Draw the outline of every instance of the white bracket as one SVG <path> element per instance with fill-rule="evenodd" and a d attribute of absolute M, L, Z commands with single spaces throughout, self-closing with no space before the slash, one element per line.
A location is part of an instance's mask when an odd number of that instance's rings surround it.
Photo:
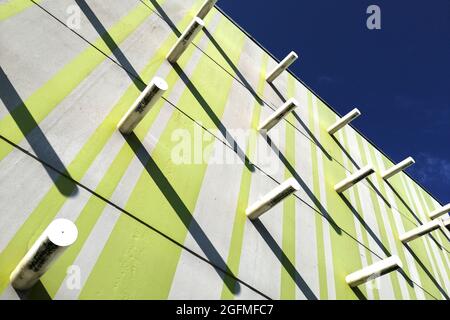
<path fill-rule="evenodd" d="M 175 63 L 184 52 L 188 46 L 199 32 L 205 25 L 202 19 L 195 17 L 171 49 L 167 55 L 167 60 L 172 63 Z"/>
<path fill-rule="evenodd" d="M 204 19 L 206 16 L 215 5 L 218 0 L 206 0 L 203 4 L 196 16 L 201 19 Z"/>
<path fill-rule="evenodd" d="M 400 260 L 397 256 L 392 256 L 387 258 L 346 276 L 345 280 L 350 287 L 355 287 L 359 285 L 401 268 L 402 268 L 402 264 Z"/>
<path fill-rule="evenodd" d="M 73 244 L 76 240 L 78 235 L 78 229 L 72 221 L 65 219 L 57 219 L 50 223 L 50 224 L 36 241 L 19 263 L 10 276 L 10 280 L 13 287 L 18 290 L 28 290 L 36 284 L 40 278 L 50 267 L 66 248 Z"/>
<path fill-rule="evenodd" d="M 247 208 L 245 212 L 248 218 L 252 220 L 256 219 L 264 213 L 293 193 L 300 190 L 300 186 L 298 182 L 293 178 L 289 178 L 253 204 Z"/>
<path fill-rule="evenodd" d="M 263 131 L 267 132 L 283 119 L 287 114 L 291 112 L 297 107 L 298 107 L 298 102 L 293 98 L 287 101 L 270 116 L 258 127 L 258 131 Z"/>
<path fill-rule="evenodd" d="M 400 235 L 399 239 L 402 243 L 406 243 L 413 240 L 418 238 L 433 231 L 437 229 L 441 226 L 440 221 L 436 220 L 427 223 L 409 231 L 404 233 L 405 234 Z"/>
<path fill-rule="evenodd" d="M 168 85 L 164 79 L 158 77 L 154 77 L 148 86 L 144 90 L 133 104 L 126 114 L 123 116 L 118 125 L 118 130 L 124 134 L 128 134 L 132 132 L 139 123 L 145 116 L 149 111 L 154 104 L 158 101 L 164 92 L 168 89 Z"/>
<path fill-rule="evenodd" d="M 356 108 L 355 108 L 343 117 L 340 119 L 334 124 L 327 129 L 328 133 L 331 135 L 335 134 L 336 132 L 342 128 L 361 115 L 361 112 Z"/>
<path fill-rule="evenodd" d="M 292 51 L 280 62 L 266 78 L 267 82 L 271 83 L 284 71 L 293 63 L 298 59 L 298 55 L 294 52 Z"/>
<path fill-rule="evenodd" d="M 334 188 L 336 192 L 341 193 L 348 189 L 349 188 L 367 177 L 375 172 L 372 166 L 371 165 L 367 165 L 353 174 L 349 176 L 337 184 L 336 184 Z"/>
<path fill-rule="evenodd" d="M 429 214 L 430 219 L 435 219 L 449 212 L 450 212 L 450 203 L 430 213 Z"/>
<path fill-rule="evenodd" d="M 446 218 L 448 219 L 442 220 L 442 222 L 445 228 L 446 227 L 450 232 L 450 218 Z"/>
<path fill-rule="evenodd" d="M 412 157 L 408 157 L 408 158 L 404 160 L 396 165 L 395 165 L 381 173 L 381 177 L 385 180 L 386 180 L 400 172 L 404 170 L 415 163 L 414 159 Z"/>

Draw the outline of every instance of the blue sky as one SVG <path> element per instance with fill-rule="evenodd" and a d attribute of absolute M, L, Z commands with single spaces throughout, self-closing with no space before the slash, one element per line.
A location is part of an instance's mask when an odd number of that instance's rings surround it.
<path fill-rule="evenodd" d="M 311 1 L 289 0 L 276 1 L 262 0 L 219 0 L 218 6 L 222 9 L 273 54 L 281 59 L 293 49 L 300 57 L 290 69 L 342 115 L 357 106 L 363 114 L 353 124 L 395 161 L 400 161 L 409 156 L 413 156 L 417 163 L 407 171 L 444 204 L 450 202 L 450 6 L 450 0 L 416 1 L 397 0 L 375 1 L 353 0 L 317 0 Z M 366 12 L 369 5 L 378 5 L 381 10 L 381 30 L 369 30 L 365 25 L 369 16 Z"/>

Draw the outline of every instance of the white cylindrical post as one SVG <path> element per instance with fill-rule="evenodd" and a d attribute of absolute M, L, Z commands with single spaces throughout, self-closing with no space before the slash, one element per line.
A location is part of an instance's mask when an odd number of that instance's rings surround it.
<path fill-rule="evenodd" d="M 204 19 L 206 16 L 215 5 L 217 1 L 218 0 L 206 0 L 203 4 L 196 16 L 201 19 Z"/>
<path fill-rule="evenodd" d="M 299 183 L 293 178 L 289 178 L 280 185 L 275 188 L 252 205 L 246 209 L 246 214 L 248 218 L 252 220 L 256 219 L 264 213 L 273 207 L 287 197 L 300 189 Z"/>
<path fill-rule="evenodd" d="M 169 62 L 175 63 L 183 53 L 195 37 L 204 26 L 203 20 L 197 17 L 195 17 L 171 49 L 166 57 Z"/>
<path fill-rule="evenodd" d="M 381 177 L 386 180 L 398 173 L 404 170 L 415 163 L 414 159 L 412 157 L 408 157 L 408 158 L 388 169 L 381 174 Z"/>
<path fill-rule="evenodd" d="M 270 72 L 266 78 L 266 81 L 270 83 L 272 82 L 284 71 L 294 62 L 298 59 L 298 55 L 294 52 L 292 51 Z"/>
<path fill-rule="evenodd" d="M 362 114 L 361 113 L 357 108 L 355 108 L 327 129 L 328 133 L 332 135 Z"/>
<path fill-rule="evenodd" d="M 290 99 L 286 102 L 261 124 L 258 128 L 259 131 L 268 131 L 283 119 L 287 114 L 291 112 L 297 107 L 298 107 L 298 102 L 293 98 L 291 99 Z"/>
<path fill-rule="evenodd" d="M 409 231 L 404 233 L 405 234 L 400 235 L 399 240 L 404 243 L 411 241 L 431 232 L 439 228 L 440 227 L 440 223 L 436 220 L 425 224 L 418 227 Z"/>
<path fill-rule="evenodd" d="M 430 213 L 429 214 L 430 219 L 435 219 L 449 212 L 450 212 L 450 204 L 448 204 L 444 206 L 443 207 L 436 210 Z"/>
<path fill-rule="evenodd" d="M 364 268 L 351 274 L 347 275 L 345 279 L 348 285 L 352 287 L 355 287 L 368 281 L 369 281 L 396 270 L 403 267 L 400 259 L 396 256 L 392 256 Z"/>
<path fill-rule="evenodd" d="M 363 168 L 359 170 L 355 173 L 349 176 L 337 184 L 336 184 L 334 188 L 336 192 L 341 193 L 343 192 L 360 181 L 364 179 L 375 172 L 372 166 L 368 165 Z"/>
<path fill-rule="evenodd" d="M 449 218 L 442 221 L 442 222 L 445 228 L 446 227 L 450 232 L 450 220 Z"/>
<path fill-rule="evenodd" d="M 119 131 L 124 134 L 128 134 L 132 132 L 139 123 L 145 116 L 149 111 L 154 104 L 158 101 L 164 92 L 168 89 L 168 85 L 164 79 L 158 77 L 154 77 L 150 83 L 144 90 L 128 111 L 119 122 L 118 127 Z"/>
<path fill-rule="evenodd" d="M 56 219 L 50 224 L 29 250 L 19 263 L 10 276 L 12 287 L 18 290 L 27 290 L 31 288 L 50 267 L 55 260 L 63 253 L 65 249 L 76 241 L 78 235 L 78 231 L 75 225 L 72 221 L 64 219 Z"/>

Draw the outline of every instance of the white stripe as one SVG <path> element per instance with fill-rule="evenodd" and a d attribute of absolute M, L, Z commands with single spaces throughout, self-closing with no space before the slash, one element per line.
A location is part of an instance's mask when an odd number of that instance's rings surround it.
<path fill-rule="evenodd" d="M 428 241 L 429 240 L 421 236 L 421 239 L 423 242 L 427 256 L 430 262 L 432 269 L 432 271 L 434 275 L 439 277 L 440 275 L 438 272 L 432 256 Z M 405 181 L 403 175 L 400 175 L 404 190 L 408 199 L 408 202 L 414 205 L 415 207 L 415 200 L 413 203 L 412 197 Z M 423 221 L 427 221 L 422 216 L 421 217 L 422 222 Z M 416 212 L 417 210 L 420 216 L 421 214 L 420 210 L 416 209 Z M 444 297 L 441 292 L 441 295 L 444 299 Z"/>
<path fill-rule="evenodd" d="M 361 243 L 357 245 L 360 254 L 362 267 L 365 267 L 369 265 L 365 247 L 360 244 L 364 244 L 362 233 L 364 232 L 362 224 L 361 225 L 352 213 L 355 228 L 356 236 L 357 240 Z M 356 209 L 356 201 L 355 188 L 350 188 L 348 192 L 350 197 L 350 202 Z M 354 169 L 354 166 L 350 163 L 346 155 L 342 151 L 343 162 L 345 168 L 350 168 Z M 369 301 L 374 299 L 373 293 L 368 284 L 365 284 L 365 286 Z M 343 146 L 344 144 L 344 139 L 343 130 L 338 130 L 337 135 L 338 139 Z M 372 261 L 376 261 L 377 257 L 372 253 L 368 253 L 372 256 Z M 346 177 L 350 176 L 353 173 L 345 170 Z M 336 115 L 336 121 L 338 118 Z"/>
<path fill-rule="evenodd" d="M 316 211 L 302 203 L 299 199 L 295 199 L 296 207 L 296 225 L 295 229 L 296 243 L 296 266 L 300 274 L 308 285 L 316 297 L 320 298 L 320 286 L 318 262 L 318 253 L 316 227 Z M 313 182 L 313 168 L 311 152 L 311 141 L 295 130 L 295 168 L 298 175 L 300 175 L 304 182 L 311 191 L 314 189 Z M 303 121 L 306 127 L 310 127 L 309 120 L 309 114 L 307 102 L 307 89 L 303 86 L 300 87 L 294 86 L 295 96 L 300 103 L 300 107 L 295 112 Z M 305 199 L 309 199 L 304 189 L 300 189 L 297 193 L 300 198 Z M 305 295 L 297 286 L 296 291 L 296 296 L 300 299 L 306 299 Z"/>
<path fill-rule="evenodd" d="M 417 297 L 417 299 L 424 300 L 426 299 L 424 292 L 419 286 L 422 286 L 419 274 L 417 268 L 415 260 L 407 250 L 403 250 L 405 257 L 407 261 L 408 267 L 410 273 L 410 278 L 415 281 L 419 285 L 414 285 L 414 289 Z M 399 212 L 393 206 L 396 202 L 395 197 L 390 187 L 385 184 L 385 188 L 388 200 L 391 205 L 391 213 L 394 219 L 398 235 L 403 234 L 405 230 L 402 219 Z M 377 164 L 380 169 L 380 171 L 384 171 L 386 168 L 379 152 L 375 151 L 375 155 Z"/>
<path fill-rule="evenodd" d="M 108 239 L 116 224 L 118 217 L 112 214 L 108 209 L 103 212 L 101 217 L 97 222 L 74 263 L 81 268 L 83 274 L 81 290 L 68 290 L 66 285 L 67 278 L 64 280 L 55 298 L 62 299 L 66 297 L 74 299 L 78 297 L 89 275 L 92 271 Z M 123 207 L 134 189 L 134 187 L 143 171 L 142 164 L 138 158 L 134 157 L 132 161 L 119 184 L 116 188 L 111 198 L 112 202 Z M 165 102 L 153 124 L 142 143 L 147 153 L 151 154 L 165 128 L 176 109 Z M 172 89 L 169 99 L 175 103 L 179 100 L 185 90 L 183 81 L 179 79 Z M 202 56 L 201 51 L 195 51 L 192 57 L 185 68 L 184 71 L 188 76 L 193 73 L 198 62 Z M 170 71 L 166 63 L 159 68 L 158 74 L 162 75 L 167 75 Z M 212 19 L 211 28 L 215 29 L 219 21 L 219 14 Z M 200 47 L 204 47 L 208 42 L 204 34 L 200 42 Z M 122 145 L 124 144 L 122 136 L 117 132 L 114 134 L 122 139 Z M 115 157 L 113 155 L 109 155 L 105 154 L 105 156 Z"/>
<path fill-rule="evenodd" d="M 385 228 L 390 250 L 391 255 L 398 255 L 398 251 L 396 246 L 396 242 L 393 236 L 393 230 L 389 220 L 385 202 L 381 197 L 377 195 L 378 204 L 380 208 L 380 213 L 383 224 Z M 407 288 L 407 284 L 404 278 L 399 274 L 398 276 L 400 288 L 402 295 L 402 299 L 410 299 L 409 292 Z M 368 162 L 372 162 L 368 142 L 364 139 L 362 139 L 363 143 L 363 147 L 366 155 L 366 159 L 371 160 Z M 375 176 L 371 180 L 377 190 L 381 190 L 378 180 Z"/>
<path fill-rule="evenodd" d="M 216 158 L 225 160 L 229 158 L 235 160 L 231 164 L 209 164 L 206 171 L 193 214 L 195 220 L 210 240 L 223 261 L 210 261 L 224 268 L 223 262 L 227 260 L 238 200 L 241 180 L 244 165 L 237 155 L 220 141 L 214 138 L 213 152 L 210 159 Z M 210 269 L 209 265 L 187 263 L 192 260 L 190 253 L 183 251 L 180 258 L 169 296 L 169 299 L 180 299 L 189 293 L 189 299 L 220 299 L 223 282 L 207 282 L 202 285 L 202 290 L 198 290 L 198 278 L 185 276 L 199 271 L 195 268 Z M 248 129 L 251 123 L 252 112 L 255 102 L 253 97 L 238 81 L 233 81 L 232 87 L 223 116 L 221 120 L 228 129 Z M 253 62 L 241 58 L 239 64 L 239 71 L 260 64 L 262 57 L 261 51 L 252 50 Z M 207 257 L 198 244 L 191 233 L 188 233 L 184 245 Z M 255 73 L 251 79 L 247 78 L 250 84 L 258 83 L 259 76 Z M 246 41 L 243 52 L 247 52 L 253 48 L 249 46 L 250 41 Z M 236 139 L 240 148 L 245 152 L 246 144 Z M 249 298 L 248 291 L 242 291 L 237 295 Z M 234 107 L 239 104 L 239 113 Z M 219 205 L 226 202 L 227 206 Z M 231 136 L 235 137 L 231 131 Z"/>
<path fill-rule="evenodd" d="M 333 261 L 329 222 L 324 218 L 322 218 L 323 237 L 324 241 L 325 264 L 327 276 L 327 286 L 328 290 L 327 297 L 330 300 L 335 300 L 336 296 Z M 319 196 L 322 205 L 328 212 L 326 188 L 325 184 L 327 180 L 324 175 L 324 167 L 322 151 L 316 146 L 317 161 L 319 188 L 320 189 Z M 320 134 L 320 124 L 318 110 L 317 99 L 314 95 L 312 101 L 313 106 L 314 126 L 314 134 L 319 140 Z"/>
<path fill-rule="evenodd" d="M 450 286 L 449 277 L 437 247 L 434 243 L 430 238 L 429 235 L 427 235 L 424 237 L 429 244 L 436 260 L 440 273 L 441 278 L 443 281 L 447 292 L 450 292 Z M 426 214 L 419 200 L 418 196 L 414 187 L 411 180 L 408 177 L 407 183 L 410 188 L 410 191 L 415 203 L 423 222 L 427 222 Z"/>
<path fill-rule="evenodd" d="M 370 192 L 368 186 L 362 183 L 358 183 L 356 186 L 355 191 L 359 196 L 362 211 L 361 216 L 368 227 L 374 233 L 381 245 L 385 245 L 382 240 L 380 229 L 378 223 L 374 206 Z M 383 300 L 388 299 L 390 300 L 395 299 L 395 296 L 392 284 L 393 276 L 389 275 L 375 280 L 367 285 L 369 287 L 375 283 L 379 283 L 379 289 L 376 285 L 374 289 L 379 291 L 380 297 Z M 358 164 L 362 167 L 363 165 L 362 157 L 360 153 L 359 146 L 355 132 L 351 127 L 346 126 L 345 130 L 348 140 L 348 144 L 350 148 L 350 154 L 356 162 Z M 373 252 L 377 252 L 380 257 L 387 257 L 386 254 L 373 237 L 367 232 L 369 242 L 369 246 Z M 373 262 L 379 261 L 379 258 L 373 256 Z M 385 249 L 391 251 L 390 247 Z M 369 160 L 367 164 L 371 164 Z"/>

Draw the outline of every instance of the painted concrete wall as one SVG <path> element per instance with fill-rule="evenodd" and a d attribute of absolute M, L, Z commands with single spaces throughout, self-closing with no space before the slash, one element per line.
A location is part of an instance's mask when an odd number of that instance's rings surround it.
<path fill-rule="evenodd" d="M 205 18 L 206 26 L 174 67 L 165 61 L 165 55 L 194 16 L 202 0 L 86 0 L 0 1 L 0 204 L 0 299 L 18 299 L 19 295 L 9 285 L 9 275 L 33 242 L 54 218 L 62 217 L 74 220 L 79 230 L 79 237 L 29 294 L 29 298 L 80 299 L 447 299 L 450 292 L 449 236 L 440 230 L 412 242 L 407 248 L 398 241 L 398 235 L 427 221 L 427 213 L 441 205 L 403 172 L 385 183 L 378 174 L 393 163 L 349 126 L 332 138 L 325 129 L 339 117 L 296 79 L 285 71 L 271 86 L 264 81 L 266 72 L 277 63 L 227 18 L 215 9 Z M 154 75 L 165 78 L 170 88 L 131 136 L 125 137 L 116 130 L 117 123 Z M 254 222 L 245 219 L 245 208 L 290 176 L 301 184 L 301 190 Z M 404 264 L 403 271 L 389 274 L 353 290 L 344 282 L 345 275 L 392 255 L 398 255 Z M 300 107 L 271 131 L 268 139 L 258 134 L 246 136 L 239 133 L 253 130 L 286 100 L 292 97 L 300 101 Z M 371 163 L 378 173 L 339 196 L 332 187 L 357 169 Z M 191 156 L 177 149 L 186 135 L 202 140 L 204 144 L 192 143 Z M 81 8 L 81 27 L 72 29 L 72 8 L 77 5 Z M 186 163 L 175 163 L 173 154 L 184 154 Z M 204 155 L 203 161 L 195 156 L 195 147 Z"/>

